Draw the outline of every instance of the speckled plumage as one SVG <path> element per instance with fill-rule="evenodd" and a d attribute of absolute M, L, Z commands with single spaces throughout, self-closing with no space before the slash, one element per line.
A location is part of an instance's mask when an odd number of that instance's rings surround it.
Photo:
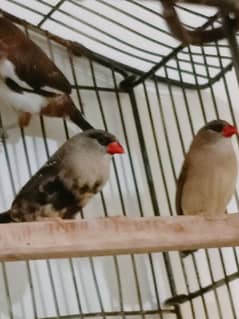
<path fill-rule="evenodd" d="M 9 211 L 0 216 L 0 222 L 10 222 L 33 221 L 48 217 L 74 218 L 75 214 L 88 203 L 93 196 L 102 189 L 109 177 L 110 167 L 111 155 L 107 153 L 107 146 L 116 140 L 115 136 L 100 130 L 88 130 L 73 137 L 64 144 L 30 180 L 26 184 L 20 191 L 15 198 Z"/>

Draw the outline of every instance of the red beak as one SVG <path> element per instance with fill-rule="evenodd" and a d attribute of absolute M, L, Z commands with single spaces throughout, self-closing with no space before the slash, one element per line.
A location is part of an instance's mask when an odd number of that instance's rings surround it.
<path fill-rule="evenodd" d="M 125 153 L 124 149 L 120 143 L 118 142 L 111 142 L 111 143 L 107 145 L 107 153 L 112 154 L 110 155 L 116 154 L 120 154 Z"/>
<path fill-rule="evenodd" d="M 238 134 L 238 131 L 236 127 L 232 125 L 226 125 L 225 127 L 224 125 L 223 132 L 223 136 L 226 137 L 230 137 L 235 134 Z"/>

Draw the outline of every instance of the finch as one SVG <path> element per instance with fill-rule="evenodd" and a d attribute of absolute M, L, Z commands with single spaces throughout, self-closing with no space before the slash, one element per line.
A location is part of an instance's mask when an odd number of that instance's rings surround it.
<path fill-rule="evenodd" d="M 0 99 L 8 105 L 14 108 L 18 114 L 18 123 L 21 128 L 28 125 L 33 114 L 38 114 L 53 117 L 67 117 L 83 130 L 85 130 L 93 128 L 86 120 L 74 104 L 70 96 L 71 90 L 71 85 L 64 75 L 41 49 L 22 32 L 19 28 L 6 18 L 3 15 L 0 19 Z"/>
<path fill-rule="evenodd" d="M 75 217 L 76 213 L 82 209 L 95 194 L 102 190 L 109 177 L 111 157 L 115 154 L 120 154 L 124 153 L 124 149 L 117 140 L 115 136 L 107 132 L 100 130 L 91 129 L 78 134 L 71 138 L 61 146 L 51 158 L 47 162 L 26 184 L 17 195 L 12 204 L 10 209 L 0 215 L 0 223 L 35 221 L 45 218 L 57 218 L 70 219 Z"/>
<path fill-rule="evenodd" d="M 237 172 L 238 171 L 236 155 L 232 143 L 231 137 L 238 133 L 237 128 L 222 120 L 214 120 L 202 127 L 196 135 L 193 140 L 184 161 L 177 185 L 176 198 L 176 210 L 178 215 L 195 215 L 218 216 L 225 214 L 227 205 L 233 195 L 236 186 Z M 184 257 L 192 251 L 184 252 Z"/>

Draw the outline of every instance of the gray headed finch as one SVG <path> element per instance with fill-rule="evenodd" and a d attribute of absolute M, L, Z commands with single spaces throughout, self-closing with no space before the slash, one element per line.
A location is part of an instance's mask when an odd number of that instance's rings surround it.
<path fill-rule="evenodd" d="M 76 135 L 63 144 L 51 158 L 47 162 L 26 184 L 17 195 L 13 202 L 11 207 L 7 212 L 0 214 L 0 223 L 32 221 L 39 220 L 43 218 L 52 218 L 59 217 L 65 219 L 71 219 L 82 209 L 95 194 L 102 190 L 109 177 L 111 159 L 113 154 L 121 154 L 125 151 L 114 135 L 104 131 L 91 129 Z"/>
<path fill-rule="evenodd" d="M 236 184 L 238 168 L 236 155 L 232 143 L 231 137 L 238 133 L 237 128 L 222 120 L 215 120 L 210 122 L 200 129 L 192 141 L 189 151 L 186 155 L 178 181 L 177 185 L 176 200 L 176 213 L 182 215 L 195 215 L 218 216 L 225 214 L 227 205 L 234 193 Z M 183 252 L 186 255 L 191 252 Z"/>

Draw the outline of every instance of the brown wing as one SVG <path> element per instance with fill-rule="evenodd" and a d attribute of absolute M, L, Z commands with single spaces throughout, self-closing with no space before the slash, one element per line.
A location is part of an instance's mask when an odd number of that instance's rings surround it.
<path fill-rule="evenodd" d="M 179 215 L 183 215 L 183 211 L 181 205 L 182 195 L 184 186 L 187 176 L 188 168 L 188 164 L 186 160 L 185 158 L 185 160 L 181 170 L 177 183 L 176 198 L 176 213 Z"/>
<path fill-rule="evenodd" d="M 180 173 L 177 184 L 176 199 L 176 213 L 179 215 L 183 215 L 183 212 L 181 204 L 182 197 L 184 185 L 186 180 L 188 171 L 188 166 L 189 168 L 186 158 L 185 160 Z M 196 251 L 197 250 L 190 250 L 186 251 L 182 251 L 181 253 L 183 257 L 186 257 L 192 253 Z"/>
<path fill-rule="evenodd" d="M 0 18 L 0 57 L 6 56 L 16 67 L 15 71 L 21 80 L 25 82 L 34 89 L 38 90 L 43 87 L 46 86 L 59 90 L 67 94 L 71 93 L 71 87 L 69 82 L 64 75 L 48 57 L 35 43 L 26 37 L 24 33 L 9 20 L 6 18 Z"/>

